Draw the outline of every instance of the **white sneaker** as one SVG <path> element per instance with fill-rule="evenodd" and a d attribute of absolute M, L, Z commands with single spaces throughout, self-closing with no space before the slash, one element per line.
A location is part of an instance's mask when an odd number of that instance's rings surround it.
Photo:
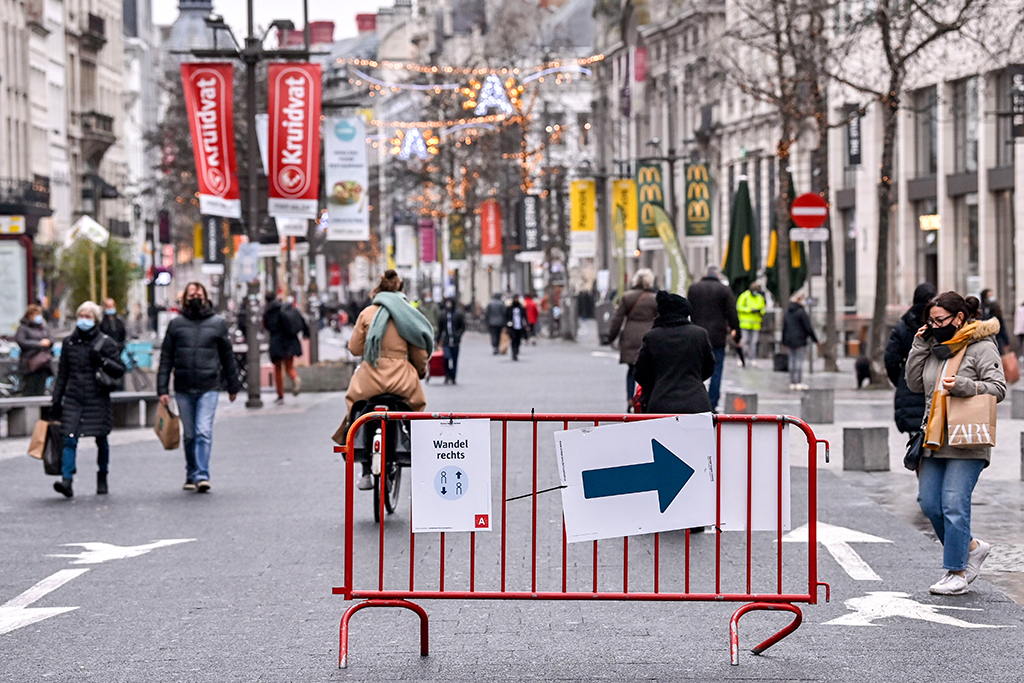
<path fill-rule="evenodd" d="M 744 364 L 742 360 L 738 360 L 737 363 L 737 367 L 744 367 Z"/>
<path fill-rule="evenodd" d="M 789 386 L 789 390 L 791 391 L 795 391 L 798 390 L 798 385 L 794 383 L 791 383 Z"/>
<path fill-rule="evenodd" d="M 969 552 L 967 566 L 965 572 L 965 577 L 969 585 L 978 577 L 982 565 L 991 549 L 991 544 L 983 541 L 979 539 L 975 539 L 978 543 L 977 549 Z"/>
<path fill-rule="evenodd" d="M 929 588 L 930 593 L 937 595 L 960 595 L 968 593 L 968 582 L 966 578 L 950 571 L 935 584 Z"/>

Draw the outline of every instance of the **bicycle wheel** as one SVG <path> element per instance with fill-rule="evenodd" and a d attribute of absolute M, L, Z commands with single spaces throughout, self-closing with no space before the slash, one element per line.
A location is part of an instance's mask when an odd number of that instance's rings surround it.
<path fill-rule="evenodd" d="M 374 476 L 374 521 L 380 523 L 381 494 L 382 482 L 384 487 L 384 507 L 387 514 L 393 514 L 397 507 L 401 480 L 401 468 L 396 465 L 389 464 L 383 474 Z"/>

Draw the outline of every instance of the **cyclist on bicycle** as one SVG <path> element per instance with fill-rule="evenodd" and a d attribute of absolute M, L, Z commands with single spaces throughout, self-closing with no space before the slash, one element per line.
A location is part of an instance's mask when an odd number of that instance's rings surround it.
<path fill-rule="evenodd" d="M 394 270 L 388 269 L 372 293 L 372 304 L 362 311 L 357 320 L 348 348 L 355 355 L 363 357 L 363 361 L 355 371 L 346 394 L 346 415 L 341 434 L 349 422 L 354 403 L 384 394 L 391 394 L 404 397 L 411 410 L 417 412 L 425 409 L 426 401 L 420 380 L 426 376 L 427 364 L 434 345 L 434 331 L 429 321 L 409 303 L 402 291 L 403 281 Z M 373 486 L 368 463 L 364 463 L 364 469 L 359 488 L 365 491 Z"/>

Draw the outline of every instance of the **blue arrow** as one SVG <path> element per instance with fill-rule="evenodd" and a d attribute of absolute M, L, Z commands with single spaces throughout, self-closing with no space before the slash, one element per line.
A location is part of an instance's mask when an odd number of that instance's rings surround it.
<path fill-rule="evenodd" d="M 643 463 L 592 470 L 586 470 L 582 472 L 585 499 L 598 498 L 650 491 L 658 491 L 660 512 L 664 513 L 677 495 L 694 473 L 693 469 L 656 440 L 652 438 L 652 446 L 654 458 L 653 463 Z"/>

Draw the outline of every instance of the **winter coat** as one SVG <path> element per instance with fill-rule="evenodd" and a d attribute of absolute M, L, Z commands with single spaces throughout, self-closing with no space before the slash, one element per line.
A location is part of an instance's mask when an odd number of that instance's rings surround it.
<path fill-rule="evenodd" d="M 505 317 L 505 306 L 498 294 L 487 304 L 485 315 L 488 327 L 504 327 L 506 322 Z"/>
<path fill-rule="evenodd" d="M 642 400 L 644 411 L 649 413 L 684 414 L 710 412 L 712 408 L 707 390 L 703 382 L 712 376 L 715 366 L 715 359 L 706 330 L 691 323 L 653 328 L 644 335 L 634 368 L 634 377 L 642 389 Z"/>
<path fill-rule="evenodd" d="M 276 300 L 268 304 L 263 316 L 263 325 L 270 334 L 269 351 L 271 361 L 277 363 L 289 358 L 301 356 L 303 351 L 298 334 L 293 333 L 290 317 L 298 314 L 302 319 L 302 333 L 309 337 L 309 329 L 304 317 L 296 308 L 294 313 L 287 310 L 295 306 Z"/>
<path fill-rule="evenodd" d="M 109 393 L 96 382 L 96 371 L 102 366 L 107 373 L 116 378 L 124 374 L 125 368 L 120 359 L 121 350 L 118 343 L 95 328 L 87 332 L 77 329 L 63 342 L 58 373 L 55 383 L 51 416 L 61 421 L 63 434 L 70 436 L 107 436 L 113 427 L 113 411 Z M 103 341 L 98 352 L 93 348 L 101 334 Z"/>
<path fill-rule="evenodd" d="M 444 313 L 437 303 L 432 301 L 420 301 L 417 307 L 417 309 L 430 323 L 435 332 L 435 337 L 438 333 L 439 325 Z"/>
<path fill-rule="evenodd" d="M 524 332 L 527 330 L 528 322 L 525 308 L 522 303 L 516 303 L 508 306 L 505 312 L 504 324 L 508 329 L 510 333 L 514 332 Z M 515 327 L 514 311 L 519 310 L 519 328 Z"/>
<path fill-rule="evenodd" d="M 465 330 L 465 317 L 463 313 L 456 308 L 451 311 L 446 310 L 442 311 L 436 327 L 435 326 L 437 343 L 452 347 L 458 347 Z"/>
<path fill-rule="evenodd" d="M 524 297 L 524 306 L 526 311 L 528 323 L 532 326 L 538 322 L 539 314 L 537 303 L 532 297 Z"/>
<path fill-rule="evenodd" d="M 784 316 L 782 338 L 782 345 L 789 348 L 797 348 L 806 346 L 809 338 L 818 344 L 818 339 L 813 329 L 810 318 L 802 305 L 794 301 L 790 303 Z"/>
<path fill-rule="evenodd" d="M 725 348 L 729 330 L 740 330 L 734 297 L 730 289 L 714 277 L 708 276 L 690 286 L 687 296 L 693 308 L 691 316 L 692 323 L 706 329 L 712 348 Z"/>
<path fill-rule="evenodd" d="M 376 366 L 366 362 L 360 363 L 351 380 L 346 395 L 347 410 L 345 415 L 350 415 L 353 405 L 358 401 L 367 399 L 383 394 L 392 394 L 404 397 L 412 411 L 422 411 L 426 405 L 426 400 L 420 379 L 425 377 L 430 351 L 409 344 L 399 333 L 393 320 L 389 319 L 381 343 L 380 354 Z M 349 350 L 356 356 L 363 355 L 369 327 L 379 307 L 371 304 L 360 313 L 348 345 Z"/>
<path fill-rule="evenodd" d="M 52 353 L 52 347 L 44 348 L 41 344 L 42 339 L 53 341 L 47 323 L 37 324 L 30 319 L 22 318 L 15 335 L 15 340 L 19 346 L 21 354 L 20 366 L 23 373 L 27 374 L 28 362 L 31 358 L 41 353 Z M 51 372 L 49 364 L 36 371 L 47 374 Z"/>
<path fill-rule="evenodd" d="M 955 377 L 957 381 L 949 394 L 956 397 L 969 397 L 983 393 L 995 395 L 998 403 L 1005 397 L 1006 389 L 1005 377 L 995 338 L 999 331 L 999 320 L 991 319 L 980 322 L 973 332 Z M 937 379 L 946 362 L 931 352 L 936 341 L 915 336 L 906 364 L 906 382 L 910 390 L 925 393 L 926 414 L 930 408 Z M 945 439 L 943 445 L 937 452 L 925 448 L 924 455 L 932 457 L 962 459 L 983 459 L 987 465 L 990 461 L 991 446 L 979 446 L 971 448 L 952 447 Z"/>
<path fill-rule="evenodd" d="M 893 329 L 885 351 L 885 365 L 889 379 L 896 387 L 894 398 L 894 419 L 899 432 L 910 433 L 921 428 L 926 403 L 924 394 L 912 391 L 907 385 L 905 370 L 907 357 L 911 349 L 916 332 L 924 323 L 915 307 L 907 311 Z"/>
<path fill-rule="evenodd" d="M 237 394 L 241 389 L 241 381 L 229 336 L 226 322 L 207 306 L 197 315 L 186 313 L 173 319 L 168 325 L 162 345 L 158 378 L 158 395 L 169 394 L 170 374 L 174 370 L 174 392 L 196 394 L 220 390 L 222 379 L 226 379 L 229 394 Z"/>
<path fill-rule="evenodd" d="M 112 338 L 116 342 L 123 348 L 127 337 L 125 323 L 116 315 L 104 315 L 99 327 L 101 332 Z"/>
<path fill-rule="evenodd" d="M 658 314 L 655 292 L 635 287 L 624 294 L 611 320 L 609 331 L 609 342 L 613 341 L 621 334 L 619 340 L 620 364 L 634 365 L 644 337 L 651 328 L 654 320 Z"/>
<path fill-rule="evenodd" d="M 764 294 L 756 293 L 748 289 L 741 293 L 737 300 L 736 307 L 741 329 L 746 330 L 753 330 L 760 331 L 762 324 L 762 319 L 765 312 L 766 302 Z"/>

